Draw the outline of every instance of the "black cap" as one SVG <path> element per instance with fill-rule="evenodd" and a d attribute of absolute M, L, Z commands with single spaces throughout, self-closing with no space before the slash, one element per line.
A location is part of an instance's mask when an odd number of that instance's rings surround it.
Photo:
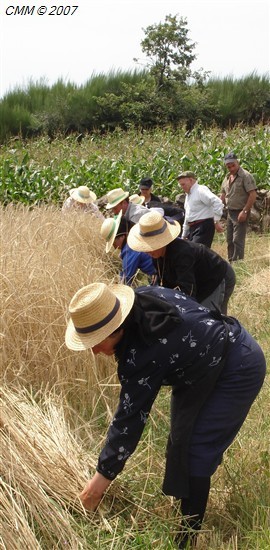
<path fill-rule="evenodd" d="M 139 184 L 140 188 L 150 189 L 150 188 L 153 184 L 153 180 L 149 177 L 146 177 L 141 179 Z"/>

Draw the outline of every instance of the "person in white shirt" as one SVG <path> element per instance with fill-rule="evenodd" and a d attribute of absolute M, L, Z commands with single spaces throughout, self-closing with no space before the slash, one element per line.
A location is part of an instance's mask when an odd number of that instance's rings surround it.
<path fill-rule="evenodd" d="M 90 190 L 87 186 L 79 186 L 78 188 L 74 188 L 69 191 L 69 196 L 63 204 L 62 209 L 63 213 L 71 212 L 88 213 L 92 214 L 103 221 L 104 217 L 95 203 L 97 198 L 95 193 Z"/>
<path fill-rule="evenodd" d="M 190 171 L 186 171 L 179 174 L 177 178 L 179 184 L 186 194 L 184 206 L 185 212 L 185 217 L 183 227 L 182 237 L 191 241 L 201 243 L 211 248 L 215 232 L 223 232 L 223 228 L 220 222 L 224 206 L 222 201 L 219 197 L 212 193 L 208 187 L 204 185 L 199 185 L 195 174 Z"/>

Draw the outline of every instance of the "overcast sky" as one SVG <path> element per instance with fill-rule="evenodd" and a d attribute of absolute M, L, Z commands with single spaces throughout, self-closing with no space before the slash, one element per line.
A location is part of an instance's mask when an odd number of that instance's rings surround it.
<path fill-rule="evenodd" d="M 60 78 L 82 85 L 95 73 L 107 73 L 113 69 L 127 70 L 144 66 L 145 60 L 139 44 L 145 35 L 143 29 L 152 24 L 163 22 L 167 14 L 183 16 L 187 19 L 190 40 L 196 43 L 197 60 L 192 65 L 193 69 L 203 68 L 215 76 L 222 77 L 230 75 L 237 78 L 249 74 L 254 70 L 259 76 L 270 72 L 270 0 L 131 0 L 74 0 L 72 5 L 65 0 L 34 0 L 27 5 L 26 1 L 0 0 L 0 97 L 17 86 L 25 87 L 31 79 L 35 82 L 44 77 L 50 86 Z M 60 13 L 63 5 L 67 14 L 71 5 L 70 14 L 48 15 L 55 5 Z M 16 13 L 16 6 L 28 8 L 29 14 Z M 47 8 L 47 13 L 39 16 L 37 11 L 40 6 Z M 139 58 L 140 66 L 136 65 L 132 58 Z M 78 7 L 72 16 L 73 8 L 77 3 Z M 34 12 L 30 14 L 34 5 Z"/>

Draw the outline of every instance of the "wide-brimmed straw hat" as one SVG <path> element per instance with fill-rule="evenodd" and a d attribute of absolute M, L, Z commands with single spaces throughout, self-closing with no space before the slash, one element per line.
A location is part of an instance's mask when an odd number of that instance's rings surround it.
<path fill-rule="evenodd" d="M 125 191 L 121 188 L 117 188 L 112 190 L 107 193 L 107 200 L 108 202 L 106 206 L 106 209 L 111 209 L 124 200 L 129 196 L 129 192 Z"/>
<path fill-rule="evenodd" d="M 118 230 L 122 215 L 122 210 L 121 210 L 118 215 L 113 218 L 106 218 L 102 224 L 100 232 L 102 237 L 106 240 L 106 253 L 108 253 L 112 247 Z"/>
<path fill-rule="evenodd" d="M 127 238 L 127 243 L 133 250 L 143 252 L 150 252 L 159 249 L 173 241 L 180 233 L 181 229 L 180 225 L 176 220 L 171 223 L 164 219 L 160 213 L 155 211 L 150 211 L 150 212 L 142 216 L 137 224 L 132 227 Z"/>
<path fill-rule="evenodd" d="M 137 204 L 142 205 L 144 202 L 145 201 L 145 197 L 142 195 L 134 194 L 129 197 L 130 202 L 134 203 L 132 204 Z"/>
<path fill-rule="evenodd" d="M 90 190 L 87 186 L 80 186 L 77 188 L 75 188 L 70 191 L 70 195 L 72 199 L 78 202 L 85 204 L 91 203 L 95 201 L 97 197 L 95 193 L 91 191 Z"/>
<path fill-rule="evenodd" d="M 71 301 L 69 307 L 70 318 L 65 335 L 65 342 L 68 348 L 77 351 L 87 349 L 99 344 L 117 329 L 123 322 L 132 308 L 134 301 L 135 294 L 132 288 L 126 285 L 116 284 L 109 287 L 103 283 L 94 283 L 80 289 L 74 296 Z"/>

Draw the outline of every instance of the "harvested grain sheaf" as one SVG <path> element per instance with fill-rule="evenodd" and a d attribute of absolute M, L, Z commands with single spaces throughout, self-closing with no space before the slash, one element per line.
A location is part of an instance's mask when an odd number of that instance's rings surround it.
<path fill-rule="evenodd" d="M 75 525 L 69 511 L 71 509 L 82 513 L 82 508 L 77 495 L 90 473 L 83 464 L 85 457 L 80 446 L 76 441 L 66 423 L 62 406 L 51 399 L 50 395 L 43 399 L 43 403 L 39 405 L 25 390 L 11 390 L 4 387 L 1 390 L 1 420 L 0 437 L 1 455 L 0 516 L 2 539 L 5 548 L 22 548 L 25 542 L 25 548 L 39 548 L 38 540 L 44 539 L 47 548 L 53 548 L 56 541 L 61 542 L 60 546 L 64 546 L 65 541 L 74 548 L 82 548 L 82 544 L 74 530 Z M 87 456 L 87 463 L 94 469 L 95 461 L 91 457 L 91 449 Z"/>
<path fill-rule="evenodd" d="M 96 513 L 85 513 L 78 497 L 87 480 L 95 471 L 98 441 L 88 433 L 87 453 L 83 450 L 66 421 L 63 400 L 48 393 L 34 397 L 24 389 L 7 388 L 2 386 L 0 396 L 1 415 L 0 420 L 0 530 L 1 534 L 0 543 L 5 550 L 21 550 L 24 546 L 28 550 L 63 548 L 71 548 L 75 550 L 89 547 L 89 541 L 83 539 L 88 536 L 78 523 L 86 520 L 85 525 L 98 529 L 113 530 L 106 518 L 106 510 L 112 506 L 116 509 L 114 501 L 116 495 L 121 510 L 123 501 L 127 501 L 127 497 L 117 483 L 112 487 Z"/>

